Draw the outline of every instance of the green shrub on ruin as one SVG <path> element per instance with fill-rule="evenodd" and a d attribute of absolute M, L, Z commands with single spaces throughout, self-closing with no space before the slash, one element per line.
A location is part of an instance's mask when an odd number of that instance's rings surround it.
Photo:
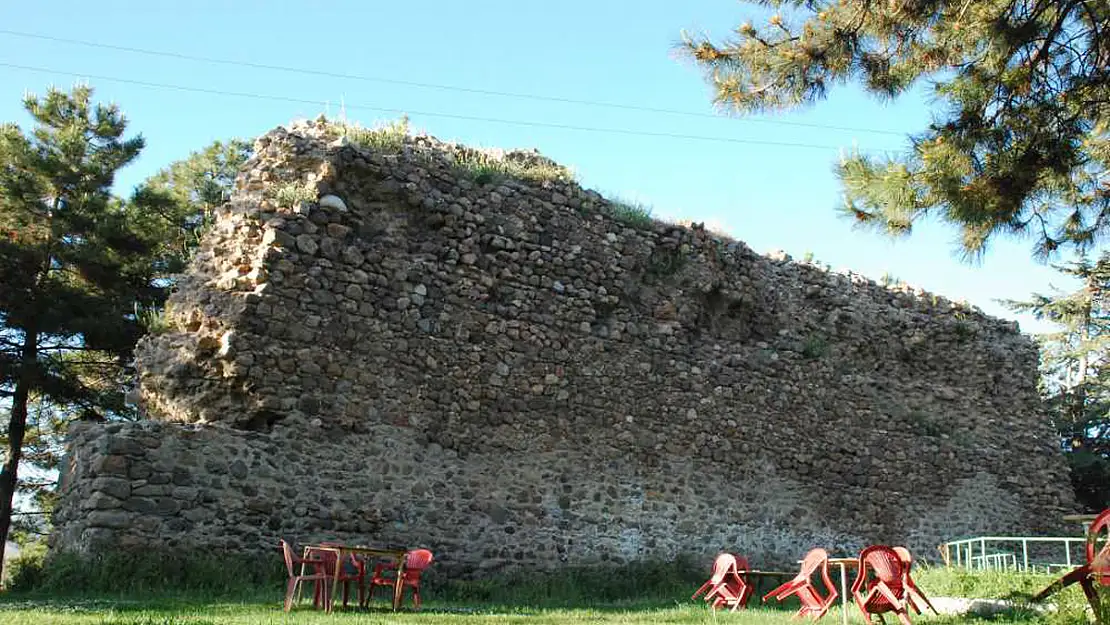
<path fill-rule="evenodd" d="M 315 191 L 302 182 L 298 181 L 290 181 L 267 188 L 267 198 L 272 200 L 280 206 L 286 208 L 292 208 L 303 202 L 311 202 L 317 200 L 317 195 Z"/>
<path fill-rule="evenodd" d="M 357 123 L 349 123 L 345 121 L 331 121 L 328 127 L 329 133 L 337 138 L 344 137 L 354 146 L 370 150 L 391 153 L 400 152 L 410 134 L 410 124 L 408 116 L 403 116 L 397 120 L 376 124 L 371 127 L 364 127 Z"/>
<path fill-rule="evenodd" d="M 615 220 L 628 226 L 638 228 L 650 228 L 654 222 L 652 215 L 652 208 L 639 202 L 625 200 L 620 198 L 613 198 L 603 207 L 603 212 Z"/>
<path fill-rule="evenodd" d="M 544 162 L 531 162 L 477 150 L 466 150 L 456 157 L 456 167 L 478 184 L 486 184 L 498 182 L 508 179 L 518 179 L 532 182 L 553 181 L 573 181 L 573 175 L 567 168 Z"/>

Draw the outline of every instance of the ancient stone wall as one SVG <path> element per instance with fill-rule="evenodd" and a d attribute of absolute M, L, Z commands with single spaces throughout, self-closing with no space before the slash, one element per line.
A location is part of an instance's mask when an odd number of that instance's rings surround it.
<path fill-rule="evenodd" d="M 56 520 L 55 548 L 85 550 L 155 545 L 271 549 L 279 537 L 428 546 L 453 570 L 488 570 L 738 552 L 760 563 L 790 562 L 814 545 L 847 554 L 868 541 L 906 542 L 927 558 L 940 541 L 968 535 L 1053 531 L 1072 504 L 1066 471 L 1036 392 L 1037 350 L 1014 326 L 938 296 L 754 253 L 743 244 L 700 229 L 649 221 L 569 181 L 561 168 L 533 153 L 487 154 L 428 138 L 342 133 L 319 120 L 267 133 L 170 304 L 168 331 L 143 340 L 138 357 L 146 423 L 75 425 Z"/>

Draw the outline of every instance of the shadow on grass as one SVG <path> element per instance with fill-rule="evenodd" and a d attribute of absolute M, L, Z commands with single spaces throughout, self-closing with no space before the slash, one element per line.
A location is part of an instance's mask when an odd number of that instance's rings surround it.
<path fill-rule="evenodd" d="M 64 595 L 35 593 L 0 595 L 0 612 L 48 612 L 64 614 L 133 614 L 157 623 L 163 614 L 172 623 L 184 613 L 192 614 L 188 623 L 203 623 L 204 613 L 223 613 L 241 611 L 281 613 L 282 601 L 280 590 L 271 593 L 263 592 L 244 595 L 170 594 L 159 593 L 114 595 L 77 593 Z M 563 611 L 581 611 L 599 614 L 675 611 L 710 613 L 708 606 L 700 600 L 690 601 L 688 596 L 680 599 L 667 597 L 606 601 L 552 599 L 537 601 L 459 601 L 426 600 L 422 610 L 416 612 L 409 603 L 397 614 L 385 602 L 365 607 L 335 605 L 335 615 L 387 615 L 514 616 L 537 616 Z M 748 611 L 788 617 L 797 610 L 797 602 L 761 604 L 757 596 L 748 605 Z M 294 613 L 319 613 L 307 599 L 295 606 Z"/>

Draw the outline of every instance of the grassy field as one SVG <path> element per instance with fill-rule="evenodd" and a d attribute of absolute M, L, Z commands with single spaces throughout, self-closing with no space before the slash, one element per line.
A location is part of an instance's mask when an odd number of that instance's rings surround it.
<path fill-rule="evenodd" d="M 792 611 L 757 608 L 735 612 L 714 612 L 692 602 L 678 603 L 670 607 L 622 606 L 617 605 L 586 608 L 469 607 L 456 605 L 429 604 L 419 613 L 408 612 L 396 614 L 381 609 L 337 611 L 329 616 L 304 605 L 287 614 L 282 611 L 277 597 L 267 601 L 198 601 L 166 599 L 141 601 L 101 599 L 13 600 L 0 603 L 0 623 L 7 625 L 237 625 L 277 623 L 302 624 L 330 623 L 357 624 L 386 623 L 397 625 L 570 625 L 582 623 L 705 625 L 721 623 L 742 623 L 756 625 L 786 625 L 792 622 Z M 946 617 L 917 617 L 914 621 L 940 624 L 957 622 L 968 623 L 971 619 Z M 835 609 L 821 621 L 827 625 L 837 625 L 841 622 L 839 609 Z M 849 614 L 851 624 L 863 625 L 862 617 L 853 607 Z M 1028 618 L 1018 615 L 993 622 L 1028 622 Z"/>
<path fill-rule="evenodd" d="M 408 611 L 396 614 L 386 610 L 380 597 L 372 610 L 343 609 L 329 615 L 313 610 L 307 601 L 288 614 L 281 611 L 282 585 L 278 579 L 247 590 L 240 587 L 221 592 L 199 591 L 173 595 L 154 588 L 135 588 L 125 591 L 81 590 L 81 584 L 0 595 L 0 625 L 163 625 L 332 624 L 390 623 L 396 625 L 574 625 L 580 623 L 715 625 L 722 623 L 761 625 L 786 625 L 792 621 L 794 603 L 775 608 L 760 604 L 757 593 L 749 609 L 733 613 L 711 611 L 702 603 L 687 599 L 697 584 L 679 578 L 660 578 L 659 571 L 641 570 L 633 581 L 606 583 L 601 579 L 583 575 L 565 575 L 521 581 L 433 584 L 425 590 L 425 609 L 419 613 Z M 913 622 L 934 625 L 1020 623 L 1024 625 L 1080 625 L 1089 622 L 1082 596 L 1076 587 L 1063 592 L 1055 612 L 1035 611 L 1023 602 L 1050 581 L 1052 577 L 1003 573 L 971 574 L 958 571 L 922 568 L 914 573 L 920 586 L 932 597 L 1006 598 L 1016 603 L 1013 609 L 990 618 L 959 616 L 913 616 Z M 839 606 L 821 621 L 826 625 L 841 624 Z M 866 623 L 854 606 L 849 605 L 850 624 L 859 625 Z M 896 625 L 898 620 L 888 617 L 887 622 Z"/>
<path fill-rule="evenodd" d="M 574 608 L 513 606 L 481 606 L 429 601 L 419 614 L 410 611 L 394 614 L 379 606 L 368 610 L 340 609 L 330 615 L 312 609 L 308 603 L 301 604 L 288 614 L 281 611 L 279 591 L 264 595 L 240 598 L 170 597 L 48 597 L 8 596 L 0 599 L 0 624 L 11 625 L 236 625 L 279 623 L 299 624 L 334 623 L 352 624 L 389 623 L 397 625 L 572 625 L 580 623 L 711 625 L 730 622 L 757 625 L 785 625 L 793 623 L 791 610 L 758 607 L 758 600 L 748 609 L 734 613 L 709 611 L 705 605 L 677 599 L 668 606 L 656 602 L 630 602 Z M 1031 625 L 1077 625 L 1088 622 L 1076 597 L 1068 597 L 1069 608 L 1059 613 L 1043 614 L 1021 608 L 991 618 L 914 616 L 914 622 L 947 625 L 959 623 L 1019 623 Z M 821 621 L 827 625 L 837 625 L 841 622 L 839 608 L 835 608 Z M 854 606 L 849 605 L 849 620 L 854 625 L 861 625 L 865 622 Z"/>

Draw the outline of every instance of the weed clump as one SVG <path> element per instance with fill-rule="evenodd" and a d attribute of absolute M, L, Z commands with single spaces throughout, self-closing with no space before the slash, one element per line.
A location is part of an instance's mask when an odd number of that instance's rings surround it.
<path fill-rule="evenodd" d="M 357 123 L 333 122 L 328 127 L 330 134 L 336 138 L 344 137 L 354 146 L 370 150 L 391 153 L 400 152 L 410 134 L 410 125 L 408 116 L 402 116 L 400 119 L 375 125 L 369 128 L 363 127 Z"/>

